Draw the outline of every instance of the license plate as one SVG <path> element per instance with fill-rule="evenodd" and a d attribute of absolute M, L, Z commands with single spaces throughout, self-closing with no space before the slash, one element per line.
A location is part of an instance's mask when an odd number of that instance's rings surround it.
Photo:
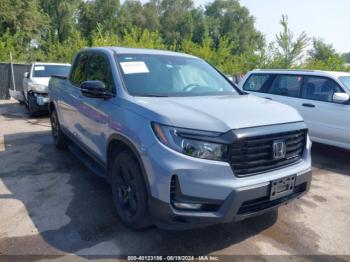
<path fill-rule="evenodd" d="M 287 177 L 272 181 L 271 184 L 270 196 L 270 200 L 274 200 L 288 195 L 292 193 L 293 194 L 296 177 L 294 174 L 293 176 L 291 176 Z"/>

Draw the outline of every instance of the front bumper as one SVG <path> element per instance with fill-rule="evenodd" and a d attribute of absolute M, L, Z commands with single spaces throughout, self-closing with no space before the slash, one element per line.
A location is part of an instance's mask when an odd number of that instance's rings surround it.
<path fill-rule="evenodd" d="M 49 97 L 47 93 L 33 93 L 33 95 L 35 99 L 35 111 L 48 111 Z"/>
<path fill-rule="evenodd" d="M 237 221 L 264 213 L 301 196 L 308 191 L 311 181 L 311 142 L 309 138 L 301 162 L 275 170 L 247 177 L 238 177 L 234 175 L 231 167 L 228 163 L 194 158 L 176 152 L 159 143 L 155 143 L 145 151 L 142 158 L 147 176 L 150 196 L 149 205 L 150 212 L 156 224 L 161 228 L 174 229 L 183 229 L 207 226 L 213 224 Z M 186 199 L 195 203 L 214 204 L 219 207 L 215 210 L 194 210 L 189 211 L 176 209 L 172 203 L 170 188 L 173 176 L 176 176 L 182 194 Z M 285 197 L 270 201 L 270 192 L 271 182 L 288 176 L 295 176 L 295 185 L 294 192 Z"/>
<path fill-rule="evenodd" d="M 214 212 L 188 211 L 178 210 L 174 209 L 171 204 L 166 203 L 152 197 L 149 204 L 151 213 L 157 226 L 163 229 L 189 229 L 203 227 L 220 223 L 227 223 L 240 221 L 251 217 L 258 216 L 275 209 L 282 205 L 286 205 L 293 200 L 299 198 L 309 190 L 311 184 L 312 170 L 297 175 L 293 193 L 283 197 L 274 200 L 270 200 L 270 184 L 253 186 L 250 187 L 233 190 L 227 198 L 221 204 L 219 209 Z"/>

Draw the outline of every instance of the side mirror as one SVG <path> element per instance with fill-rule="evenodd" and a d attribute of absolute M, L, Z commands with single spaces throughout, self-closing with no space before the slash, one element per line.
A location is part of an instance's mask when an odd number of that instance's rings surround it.
<path fill-rule="evenodd" d="M 333 98 L 333 102 L 340 103 L 344 103 L 350 100 L 350 95 L 346 93 L 334 93 Z"/>
<path fill-rule="evenodd" d="M 25 72 L 24 74 L 24 78 L 29 78 L 29 72 Z"/>
<path fill-rule="evenodd" d="M 113 94 L 106 90 L 105 84 L 101 81 L 98 81 L 92 80 L 90 81 L 86 81 L 81 84 L 80 88 L 83 95 L 87 97 L 96 98 L 101 98 L 106 99 L 114 96 Z"/>

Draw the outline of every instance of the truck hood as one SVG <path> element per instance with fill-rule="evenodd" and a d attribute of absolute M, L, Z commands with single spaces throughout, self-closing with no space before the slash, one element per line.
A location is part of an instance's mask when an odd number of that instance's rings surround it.
<path fill-rule="evenodd" d="M 304 121 L 296 110 L 288 106 L 269 100 L 249 95 L 236 96 L 194 97 L 166 97 L 162 98 L 152 97 L 137 97 L 134 102 L 140 106 L 141 111 L 140 113 L 152 121 L 156 121 L 163 124 L 186 128 L 219 132 L 225 132 L 232 129 L 236 129 L 261 126 L 302 121 Z"/>
<path fill-rule="evenodd" d="M 48 86 L 50 78 L 51 77 L 33 77 L 32 80 L 33 84 L 43 85 L 44 86 Z"/>

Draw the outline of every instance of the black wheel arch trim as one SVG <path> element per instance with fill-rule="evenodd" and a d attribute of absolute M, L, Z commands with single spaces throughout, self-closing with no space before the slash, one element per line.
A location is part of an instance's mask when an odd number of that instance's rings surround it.
<path fill-rule="evenodd" d="M 106 154 L 107 179 L 110 180 L 109 176 L 110 176 L 109 172 L 111 163 L 108 161 L 110 161 L 110 157 L 109 155 L 110 151 L 110 147 L 113 141 L 114 142 L 120 142 L 125 144 L 132 152 L 136 158 L 139 164 L 143 178 L 145 182 L 148 196 L 151 196 L 151 192 L 150 188 L 149 181 L 145 167 L 142 159 L 139 152 L 134 144 L 127 138 L 126 137 L 119 134 L 112 134 L 108 139 L 107 143 Z"/>

